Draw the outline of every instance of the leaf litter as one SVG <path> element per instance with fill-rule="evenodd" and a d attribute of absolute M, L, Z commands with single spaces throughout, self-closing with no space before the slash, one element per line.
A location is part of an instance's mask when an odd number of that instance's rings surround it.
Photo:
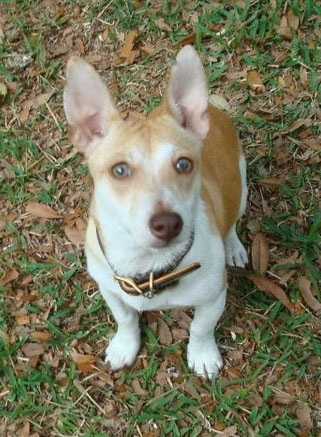
<path fill-rule="evenodd" d="M 62 20 L 60 25 L 45 31 L 38 50 L 39 59 L 23 52 L 23 38 L 33 39 L 34 35 L 24 35 L 11 24 L 12 14 L 19 13 L 16 9 L 2 11 L 0 34 L 1 43 L 5 42 L 10 55 L 4 58 L 11 75 L 1 80 L 0 101 L 5 130 L 16 129 L 17 135 L 34 142 L 41 154 L 29 153 L 27 146 L 19 158 L 8 152 L 0 159 L 0 178 L 18 191 L 22 166 L 29 173 L 24 184 L 26 200 L 0 199 L 0 236 L 3 249 L 0 284 L 6 291 L 6 310 L 9 314 L 9 323 L 0 329 L 0 336 L 9 347 L 23 341 L 11 358 L 17 375 L 27 375 L 29 366 L 36 370 L 49 366 L 62 390 L 69 390 L 69 371 L 75 364 L 77 374 L 71 381 L 78 390 L 71 392 L 77 409 L 86 397 L 82 409 L 94 408 L 105 421 L 105 429 L 121 435 L 134 412 L 126 401 L 128 391 L 137 396 L 136 417 L 159 399 L 166 399 L 166 392 L 176 392 L 197 402 L 197 410 L 207 415 L 206 420 L 199 417 L 203 434 L 217 429 L 218 435 L 240 435 L 242 431 L 253 432 L 246 411 L 261 407 L 265 386 L 274 393 L 265 404 L 277 415 L 282 415 L 285 407 L 292 408 L 302 434 L 321 421 L 320 392 L 313 379 L 321 367 L 317 355 L 309 356 L 310 368 L 301 380 L 294 377 L 287 383 L 282 377 L 284 370 L 281 365 L 270 366 L 253 383 L 247 380 L 258 369 L 257 354 L 260 345 L 257 337 L 260 326 L 268 318 L 259 306 L 231 294 L 228 299 L 228 323 L 221 322 L 220 332 L 226 367 L 220 376 L 222 396 L 230 399 L 247 389 L 252 395 L 238 400 L 239 411 L 215 417 L 215 409 L 221 403 L 200 379 L 186 373 L 184 348 L 192 315 L 188 310 L 177 310 L 164 314 L 144 315 L 144 322 L 154 334 L 157 344 L 144 343 L 138 359 L 126 378 L 122 372 L 111 373 L 102 362 L 104 348 L 116 326 L 105 308 L 99 309 L 96 288 L 77 258 L 83 259 L 83 245 L 90 186 L 87 175 L 75 172 L 82 162 L 74 153 L 63 130 L 64 118 L 61 105 L 61 92 L 66 61 L 71 52 L 83 56 L 104 74 L 115 96 L 119 95 L 126 112 L 138 113 L 145 108 L 142 103 L 157 98 L 164 85 L 168 62 L 180 46 L 196 42 L 210 55 L 219 44 L 211 38 L 204 37 L 200 43 L 198 30 L 191 25 L 199 22 L 204 11 L 185 9 L 178 36 L 173 42 L 175 25 L 165 15 L 154 20 L 159 36 L 144 31 L 144 23 L 123 29 L 117 29 L 117 20 L 110 22 L 108 18 L 108 3 L 97 20 L 89 22 L 85 7 L 46 1 L 47 13 L 53 23 Z M 234 49 L 234 55 L 224 59 L 226 69 L 215 83 L 215 94 L 235 116 L 241 111 L 247 124 L 239 127 L 251 167 L 248 211 L 242 225 L 254 218 L 292 215 L 291 220 L 307 231 L 305 219 L 292 209 L 292 199 L 284 195 L 284 184 L 290 180 L 289 173 L 300 174 L 302 161 L 306 168 L 320 164 L 320 140 L 315 135 L 315 126 L 321 119 L 314 97 L 308 89 L 312 78 L 310 68 L 302 62 L 297 73 L 290 67 L 284 67 L 290 42 L 304 34 L 308 45 L 321 35 L 309 33 L 301 25 L 302 19 L 286 8 L 280 12 L 277 30 L 285 45 L 272 45 L 270 71 L 245 64 L 244 58 L 257 55 L 246 39 L 238 47 L 223 38 L 228 30 L 217 22 L 211 23 L 211 31 Z M 294 318 L 310 311 L 320 316 L 320 297 L 307 269 L 303 267 L 301 250 L 286 247 L 264 228 L 259 218 L 252 233 L 250 229 L 244 239 L 252 254 L 253 271 L 246 272 L 247 289 L 255 286 L 255 299 L 262 300 L 262 293 L 269 295 L 272 303 L 281 302 Z M 46 417 L 17 418 L 0 426 L 3 435 L 55 435 L 54 425 L 60 426 L 58 411 L 51 425 Z M 252 127 L 263 119 L 280 126 L 272 132 L 275 155 L 269 165 L 260 163 L 269 152 L 264 132 Z M 24 14 L 30 28 L 42 28 L 43 12 L 27 5 Z M 314 187 L 309 191 L 301 188 L 298 194 L 302 202 L 311 197 L 321 206 L 320 177 L 315 175 Z M 140 435 L 161 435 L 159 423 L 137 423 Z M 298 109 L 298 117 L 284 122 L 285 109 L 288 105 Z M 13 389 L 8 383 L 1 391 L 8 410 Z M 143 373 L 150 370 L 152 361 L 157 364 L 151 383 L 145 384 Z M 275 79 L 280 92 L 274 93 L 268 79 L 281 64 Z M 80 283 L 86 306 L 73 302 Z M 66 347 L 54 346 L 63 331 L 66 335 Z M 46 74 L 41 62 L 59 71 L 57 75 Z M 62 304 L 49 285 L 57 286 L 64 297 Z M 301 341 L 305 340 L 302 324 L 293 334 Z M 311 101 L 311 111 L 300 110 L 299 103 Z M 295 287 L 300 293 L 295 302 L 287 293 Z M 97 338 L 90 335 L 104 325 L 109 327 Z M 191 425 L 187 414 L 179 423 L 182 429 Z M 159 4 L 151 4 L 148 14 L 158 13 Z M 259 164 L 257 180 L 251 179 L 255 163 Z M 273 333 L 282 322 L 278 319 L 270 323 Z M 238 288 L 239 277 L 230 279 L 232 287 Z M 54 194 L 49 195 L 51 181 L 55 182 Z M 39 397 L 38 401 L 50 404 L 50 400 Z M 321 254 L 315 263 L 321 268 Z M 321 327 L 311 319 L 316 331 Z M 82 336 L 67 336 L 82 331 Z M 58 316 L 58 312 L 67 313 L 66 317 Z M 273 341 L 265 347 L 273 349 Z M 24 261 L 27 257 L 30 271 Z M 238 425 L 229 425 L 233 419 Z"/>

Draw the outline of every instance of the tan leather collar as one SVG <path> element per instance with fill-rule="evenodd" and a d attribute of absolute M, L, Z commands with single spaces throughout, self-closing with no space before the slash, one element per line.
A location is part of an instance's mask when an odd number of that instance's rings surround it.
<path fill-rule="evenodd" d="M 159 272 L 155 272 L 151 271 L 148 275 L 138 275 L 135 277 L 125 277 L 114 273 L 114 278 L 125 292 L 133 296 L 142 296 L 148 298 L 152 298 L 155 294 L 159 294 L 166 289 L 174 286 L 178 284 L 179 279 L 201 267 L 201 264 L 197 262 L 191 263 L 186 266 L 179 269 L 175 270 L 178 265 L 189 251 L 193 243 L 194 237 L 193 235 L 191 241 L 186 250 L 173 264 Z M 111 265 L 107 257 L 102 243 L 97 224 L 96 226 L 96 233 L 98 242 L 101 250 L 104 255 L 106 260 L 113 272 L 116 270 Z"/>

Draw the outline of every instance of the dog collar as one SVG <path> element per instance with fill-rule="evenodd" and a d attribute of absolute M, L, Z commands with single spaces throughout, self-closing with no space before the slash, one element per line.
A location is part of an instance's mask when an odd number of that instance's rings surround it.
<path fill-rule="evenodd" d="M 191 263 L 186 266 L 176 270 L 176 268 L 189 251 L 194 241 L 194 234 L 193 234 L 187 247 L 183 254 L 169 266 L 161 271 L 156 272 L 152 271 L 146 275 L 138 275 L 134 277 L 126 277 L 116 274 L 114 269 L 108 259 L 99 233 L 98 227 L 96 224 L 96 236 L 101 250 L 107 262 L 114 273 L 114 278 L 125 293 L 134 296 L 142 296 L 150 299 L 156 294 L 158 294 L 170 287 L 177 285 L 180 278 L 189 274 L 201 267 L 201 264 L 197 262 Z"/>

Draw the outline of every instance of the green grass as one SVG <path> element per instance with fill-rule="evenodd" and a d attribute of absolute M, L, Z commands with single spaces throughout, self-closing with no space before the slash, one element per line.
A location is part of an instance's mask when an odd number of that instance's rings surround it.
<path fill-rule="evenodd" d="M 26 435 L 25 427 L 41 436 L 204 436 L 230 430 L 230 435 L 280 436 L 319 435 L 321 427 L 320 393 L 321 367 L 320 321 L 302 299 L 297 279 L 304 275 L 310 280 L 316 297 L 321 301 L 321 218 L 320 211 L 321 151 L 318 145 L 321 131 L 318 114 L 321 61 L 319 23 L 321 8 L 318 1 L 276 1 L 246 2 L 241 6 L 236 2 L 176 2 L 114 1 L 78 2 L 58 1 L 45 8 L 42 1 L 28 2 L 22 0 L 0 4 L 4 39 L 0 46 L 0 83 L 5 83 L 9 91 L 1 105 L 0 160 L 0 306 L 0 435 Z M 71 52 L 91 58 L 101 55 L 94 63 L 109 83 L 118 82 L 117 100 L 128 109 L 147 112 L 160 102 L 160 90 L 164 90 L 169 65 L 180 47 L 179 41 L 193 34 L 208 76 L 211 92 L 221 94 L 229 101 L 247 156 L 250 193 L 247 212 L 240 225 L 240 232 L 249 251 L 256 232 L 260 230 L 269 242 L 270 256 L 267 278 L 277 283 L 286 269 L 290 274 L 281 286 L 300 311 L 291 315 L 280 302 L 259 291 L 245 278 L 232 278 L 228 305 L 216 334 L 227 365 L 217 381 L 205 382 L 189 373 L 186 364 L 186 341 L 183 335 L 169 346 L 161 344 L 155 322 L 161 316 L 171 330 L 184 329 L 170 313 L 144 318 L 142 351 L 132 369 L 111 374 L 102 362 L 104 349 L 116 328 L 113 319 L 93 283 L 87 276 L 83 248 L 71 243 L 64 232 L 65 226 L 73 220 L 85 218 L 89 202 L 89 181 L 87 169 L 68 141 L 62 105 L 65 61 Z M 138 30 L 135 46 L 138 56 L 132 65 L 113 64 L 114 54 L 120 52 L 126 32 Z M 61 219 L 45 220 L 26 213 L 28 202 L 45 203 L 62 215 Z M 72 358 L 72 352 L 97 357 L 91 372 L 82 372 Z M 7 59 L 16 53 L 32 55 L 33 62 L 27 67 L 15 69 L 7 66 Z M 296 412 L 299 404 L 310 407 L 312 425 L 305 431 Z M 54 92 L 48 103 L 34 108 L 23 118 L 27 104 L 40 94 Z M 265 89 L 258 93 L 247 81 L 247 72 L 252 70 L 260 73 Z M 294 28 L 284 37 L 281 24 L 286 18 Z M 39 355 L 29 357 L 32 347 L 41 347 Z M 140 50 L 146 43 L 155 50 L 147 54 Z M 4 281 L 12 270 L 19 276 L 15 279 Z M 48 336 L 42 342 L 36 335 L 40 333 Z M 298 119 L 306 121 L 293 129 Z"/>

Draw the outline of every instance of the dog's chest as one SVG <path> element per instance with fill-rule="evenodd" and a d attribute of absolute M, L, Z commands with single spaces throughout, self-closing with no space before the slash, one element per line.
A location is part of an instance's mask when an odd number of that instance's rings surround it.
<path fill-rule="evenodd" d="M 87 231 L 87 235 L 86 252 L 89 272 L 92 276 L 99 284 L 102 293 L 107 302 L 111 294 L 118 297 L 121 301 L 125 303 L 139 311 L 167 309 L 179 307 L 197 306 L 207 302 L 214 301 L 219 293 L 225 288 L 225 260 L 224 247 L 220 236 L 211 233 L 210 229 L 204 224 L 205 229 L 196 233 L 193 246 L 181 263 L 178 268 L 183 267 L 191 263 L 198 262 L 202 265 L 200 268 L 181 278 L 176 283 L 156 294 L 151 298 L 140 296 L 133 296 L 125 292 L 114 279 L 114 273 L 103 255 L 96 237 L 95 225 L 90 219 Z M 123 262 L 126 263 L 126 254 Z"/>

